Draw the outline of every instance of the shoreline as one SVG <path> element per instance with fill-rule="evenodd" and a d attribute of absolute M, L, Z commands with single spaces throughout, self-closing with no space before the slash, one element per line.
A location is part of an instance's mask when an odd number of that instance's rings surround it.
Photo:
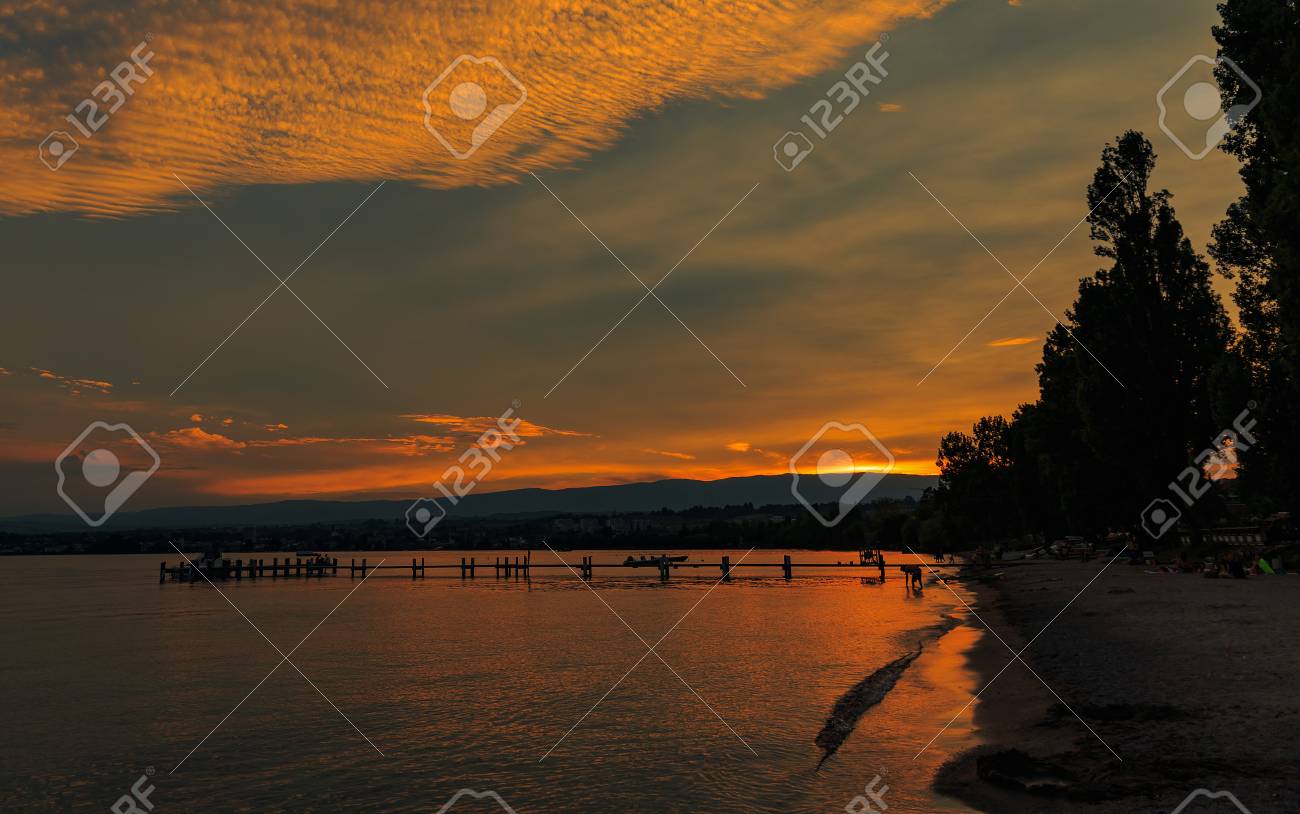
<path fill-rule="evenodd" d="M 1300 810 L 1300 765 L 1277 751 L 1277 744 L 1294 742 L 1300 715 L 1294 683 L 1300 672 L 1300 651 L 1293 646 L 1300 615 L 1300 576 L 1255 577 L 1248 580 L 1209 580 L 1196 575 L 1148 574 L 1144 568 L 1100 561 L 1047 563 L 1030 568 L 964 569 L 958 580 L 976 597 L 975 610 L 996 635 L 985 632 L 966 656 L 984 691 L 975 703 L 973 722 L 980 745 L 948 761 L 934 777 L 935 790 L 984 812 L 1124 814 L 1173 811 L 1197 789 L 1231 792 L 1254 814 Z M 1038 635 L 1023 657 L 1042 682 L 1011 656 Z"/>

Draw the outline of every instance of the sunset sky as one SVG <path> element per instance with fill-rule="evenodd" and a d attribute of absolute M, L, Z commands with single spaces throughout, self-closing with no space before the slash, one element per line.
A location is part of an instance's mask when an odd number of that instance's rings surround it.
<path fill-rule="evenodd" d="M 417 496 L 516 399 L 526 442 L 502 458 L 483 490 L 776 473 L 824 421 L 862 422 L 894 453 L 897 472 L 932 472 L 939 435 L 1034 398 L 1042 338 L 1098 263 L 1083 225 L 1025 283 L 1041 301 L 1017 290 L 936 369 L 936 365 L 1010 289 L 1014 281 L 930 195 L 938 198 L 1014 273 L 1029 271 L 1086 213 L 1084 194 L 1104 144 L 1129 127 L 1145 131 L 1161 157 L 1157 172 L 1198 250 L 1239 188 L 1235 161 L 1217 152 L 1193 162 L 1158 130 L 1156 93 L 1194 54 L 1213 54 L 1214 0 L 867 0 L 819 3 L 516 2 L 405 4 L 398 9 L 321 2 L 278 11 L 261 2 L 115 4 L 34 2 L 0 12 L 0 239 L 6 288 L 0 304 L 0 514 L 67 510 L 54 491 L 53 459 L 93 420 L 128 423 L 157 450 L 163 465 L 130 507 L 308 497 Z M 424 90 L 461 54 L 496 57 L 527 90 L 521 108 L 468 159 L 455 159 L 425 127 Z M 108 120 L 55 172 L 38 160 L 38 144 L 143 41 L 151 74 Z M 824 141 L 799 120 L 883 34 L 887 74 Z M 773 144 L 788 130 L 812 135 L 816 148 L 790 173 L 773 161 Z M 672 268 L 665 282 L 612 330 L 653 285 Z M 257 307 L 315 249 L 284 288 Z"/>

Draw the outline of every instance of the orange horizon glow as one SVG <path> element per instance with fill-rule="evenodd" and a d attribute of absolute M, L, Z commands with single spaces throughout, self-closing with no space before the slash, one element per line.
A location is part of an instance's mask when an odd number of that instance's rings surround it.
<path fill-rule="evenodd" d="M 141 430 L 142 436 L 165 461 L 157 477 L 196 496 L 250 500 L 274 500 L 301 497 L 343 499 L 382 495 L 423 495 L 498 419 L 481 416 L 399 414 L 395 427 L 426 426 L 440 434 L 330 435 L 295 431 L 284 422 L 259 418 L 238 419 L 219 411 L 172 407 L 173 417 L 145 418 L 153 408 L 146 402 L 118 403 L 110 382 L 94 396 L 66 386 L 74 378 L 42 370 L 14 382 L 32 387 L 26 396 L 44 404 L 46 412 L 83 408 L 112 415 L 128 407 L 138 428 L 147 420 L 174 423 L 171 429 Z M 778 441 L 710 440 L 707 435 L 682 437 L 668 449 L 649 448 L 632 441 L 617 441 L 569 427 L 553 427 L 519 418 L 519 441 L 500 453 L 500 460 L 475 489 L 484 493 L 524 488 L 562 489 L 681 479 L 704 481 L 790 473 L 790 455 L 807 443 L 807 439 L 786 434 L 810 430 L 798 420 L 767 431 L 781 434 Z M 832 471 L 936 475 L 935 462 L 899 445 L 893 466 L 876 463 L 834 467 Z M 0 448 L 0 461 L 44 465 L 61 454 L 66 441 L 22 440 Z M 800 461 L 799 474 L 817 476 L 818 468 Z"/>
<path fill-rule="evenodd" d="M 210 482 L 200 489 L 205 494 L 227 497 L 252 497 L 283 498 L 289 496 L 361 496 L 371 492 L 423 494 L 436 479 L 432 467 L 360 467 L 348 469 L 267 476 L 237 476 Z M 491 478 L 484 480 L 475 490 L 483 493 L 528 488 L 559 489 L 606 486 L 671 479 L 685 479 L 705 482 L 742 477 L 789 474 L 789 467 L 761 466 L 722 469 L 717 467 L 686 467 L 658 470 L 632 465 L 607 465 L 597 468 L 575 466 L 571 469 L 551 467 L 526 468 L 504 465 L 505 476 L 499 484 Z M 938 469 L 931 461 L 900 461 L 891 469 L 857 468 L 852 472 L 885 474 L 938 475 Z M 799 469 L 800 475 L 817 476 L 817 470 Z"/>

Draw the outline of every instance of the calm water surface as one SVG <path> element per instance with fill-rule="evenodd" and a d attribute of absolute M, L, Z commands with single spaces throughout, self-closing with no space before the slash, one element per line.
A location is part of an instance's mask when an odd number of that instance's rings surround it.
<path fill-rule="evenodd" d="M 789 584 L 767 568 L 715 587 L 718 569 L 680 570 L 664 585 L 651 570 L 597 573 L 591 590 L 567 572 L 546 570 L 529 581 L 460 578 L 375 576 L 361 584 L 346 577 L 217 583 L 227 596 L 286 654 L 348 596 L 291 659 L 382 752 L 382 756 L 287 663 L 250 694 L 280 660 L 279 654 L 208 584 L 157 584 L 158 555 L 3 558 L 3 716 L 0 797 L 8 811 L 107 811 L 147 767 L 154 767 L 156 812 L 436 812 L 458 789 L 494 790 L 519 814 L 550 812 L 840 812 L 874 775 L 883 775 L 890 812 L 967 812 L 968 808 L 932 794 L 929 781 L 941 763 L 974 744 L 969 711 L 918 759 L 913 758 L 975 691 L 962 654 L 979 634 L 964 626 L 931 643 L 882 704 L 868 711 L 838 753 L 817 770 L 821 752 L 814 741 L 836 699 L 870 673 L 910 650 L 919 630 L 962 608 L 952 594 L 938 584 L 912 597 L 897 576 L 881 587 L 836 572 L 799 572 Z M 602 599 L 652 644 L 698 604 L 657 650 L 682 679 L 649 655 L 556 747 L 557 743 L 647 651 Z M 462 798 L 452 812 L 501 810 L 491 801 Z M 600 562 L 623 559 L 626 552 L 564 552 L 571 564 L 590 553 Z M 846 559 L 844 552 L 795 552 L 796 562 Z M 410 563 L 411 552 L 363 553 L 368 559 Z M 416 553 L 430 563 L 459 561 L 460 552 Z M 691 552 L 691 559 L 717 562 L 721 552 Z M 755 551 L 750 559 L 779 562 L 780 554 Z"/>

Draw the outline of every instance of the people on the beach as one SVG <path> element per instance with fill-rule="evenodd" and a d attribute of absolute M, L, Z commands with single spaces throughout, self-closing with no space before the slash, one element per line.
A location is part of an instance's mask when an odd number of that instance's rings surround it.
<path fill-rule="evenodd" d="M 1228 562 L 1228 573 L 1232 578 L 1243 579 L 1247 576 L 1243 561 L 1241 555 L 1234 551 L 1230 556 Z"/>

